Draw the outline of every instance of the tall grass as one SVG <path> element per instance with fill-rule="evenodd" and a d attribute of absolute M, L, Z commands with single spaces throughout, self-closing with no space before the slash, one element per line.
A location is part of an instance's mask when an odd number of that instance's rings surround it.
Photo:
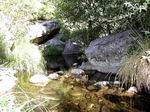
<path fill-rule="evenodd" d="M 123 61 L 121 68 L 119 69 L 117 74 L 120 79 L 121 80 L 123 85 L 130 86 L 131 86 L 135 85 L 140 91 L 143 88 L 150 90 L 150 54 L 148 54 L 148 52 L 150 49 L 150 38 L 145 38 L 143 42 L 141 41 L 140 43 L 138 40 L 136 47 L 138 44 L 138 48 L 135 49 L 141 49 L 137 51 L 138 50 L 133 51 L 135 50 L 132 51 L 132 55 L 129 55 L 127 59 Z"/>

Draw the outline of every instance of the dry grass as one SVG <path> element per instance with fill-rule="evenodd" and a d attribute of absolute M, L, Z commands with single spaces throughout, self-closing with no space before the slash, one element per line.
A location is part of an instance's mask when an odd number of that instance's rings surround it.
<path fill-rule="evenodd" d="M 121 67 L 118 71 L 117 75 L 120 79 L 122 81 L 122 85 L 125 85 L 126 87 L 135 85 L 139 90 L 143 89 L 144 88 L 150 90 L 150 44 L 150 40 L 149 36 L 141 37 L 141 36 L 138 32 L 134 31 L 133 32 L 134 35 L 130 35 L 130 38 L 133 38 L 135 41 L 135 45 L 131 46 L 135 49 L 129 49 L 131 48 L 127 49 L 132 51 L 130 52 L 133 54 L 129 54 L 127 59 L 126 59 L 122 62 L 122 66 Z"/>
<path fill-rule="evenodd" d="M 118 72 L 118 76 L 122 82 L 122 84 L 126 86 L 130 86 L 135 85 L 139 90 L 143 88 L 144 87 L 146 89 L 150 90 L 150 60 L 149 62 L 150 56 L 144 51 L 148 51 L 146 50 L 142 50 L 139 54 L 135 54 L 131 56 L 123 62 L 123 63 L 121 67 Z"/>

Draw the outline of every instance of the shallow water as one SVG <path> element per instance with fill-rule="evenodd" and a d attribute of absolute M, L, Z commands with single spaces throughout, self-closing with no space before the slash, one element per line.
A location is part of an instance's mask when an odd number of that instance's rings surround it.
<path fill-rule="evenodd" d="M 43 102 L 42 104 L 38 106 L 33 109 L 35 112 L 42 112 L 41 109 L 45 112 L 50 112 L 54 111 L 59 112 L 149 112 L 150 108 L 149 106 L 150 104 L 150 98 L 138 95 L 131 97 L 127 95 L 118 88 L 116 87 L 109 88 L 107 87 L 101 88 L 100 90 L 96 91 L 91 91 L 87 90 L 85 84 L 81 80 L 71 77 L 63 76 L 59 79 L 50 81 L 49 84 L 44 87 L 38 87 L 29 83 L 28 80 L 30 76 L 29 74 L 22 73 L 18 73 L 17 75 L 19 79 L 18 86 L 17 86 L 14 91 L 19 94 L 16 94 L 18 102 L 24 102 L 30 99 L 35 99 L 29 106 L 33 105 L 37 105 Z"/>

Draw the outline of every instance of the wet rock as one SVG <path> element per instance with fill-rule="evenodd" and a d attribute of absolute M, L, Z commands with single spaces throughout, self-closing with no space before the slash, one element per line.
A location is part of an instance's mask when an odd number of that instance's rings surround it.
<path fill-rule="evenodd" d="M 138 91 L 136 87 L 133 86 L 131 87 L 127 90 L 128 95 L 129 94 L 130 94 L 134 95 L 138 93 Z"/>
<path fill-rule="evenodd" d="M 48 75 L 48 79 L 53 80 L 55 80 L 59 78 L 59 74 L 57 73 L 52 73 Z"/>
<path fill-rule="evenodd" d="M 31 38 L 31 42 L 36 44 L 40 44 L 44 43 L 52 38 L 53 38 L 53 36 L 59 33 L 60 27 L 57 22 L 51 21 L 41 21 L 43 22 L 39 22 L 33 25 L 29 26 L 27 35 Z"/>
<path fill-rule="evenodd" d="M 85 73 L 82 69 L 81 69 L 72 69 L 71 72 L 72 75 L 76 77 L 81 77 L 86 74 Z"/>
<path fill-rule="evenodd" d="M 75 42 L 70 41 L 72 40 L 68 40 L 66 43 L 63 53 L 64 54 L 79 54 L 80 52 L 80 46 Z"/>
<path fill-rule="evenodd" d="M 112 73 L 116 74 L 118 69 L 120 68 L 121 64 L 122 61 L 127 57 L 127 53 L 128 49 L 127 49 L 133 42 L 134 41 L 133 38 L 129 37 L 134 33 L 130 30 L 127 31 L 119 33 L 115 33 L 102 38 L 99 38 L 91 42 L 87 49 L 85 51 L 86 56 L 88 60 L 95 68 L 97 70 L 100 72 L 107 73 Z"/>
<path fill-rule="evenodd" d="M 32 76 L 29 80 L 29 82 L 30 82 L 38 86 L 46 86 L 46 83 L 47 85 L 49 81 L 48 77 L 43 74 L 36 74 Z"/>

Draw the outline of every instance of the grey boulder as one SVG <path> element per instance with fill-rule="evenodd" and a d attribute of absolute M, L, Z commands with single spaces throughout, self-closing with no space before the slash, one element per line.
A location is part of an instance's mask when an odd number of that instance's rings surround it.
<path fill-rule="evenodd" d="M 87 49 L 85 51 L 86 56 L 88 60 L 94 67 L 94 69 L 98 70 L 99 72 L 108 73 L 112 73 L 116 74 L 118 69 L 119 69 L 123 60 L 126 59 L 128 50 L 128 48 L 132 43 L 134 40 L 131 35 L 134 33 L 130 30 L 119 33 L 115 33 L 102 38 L 99 38 L 91 42 Z"/>

